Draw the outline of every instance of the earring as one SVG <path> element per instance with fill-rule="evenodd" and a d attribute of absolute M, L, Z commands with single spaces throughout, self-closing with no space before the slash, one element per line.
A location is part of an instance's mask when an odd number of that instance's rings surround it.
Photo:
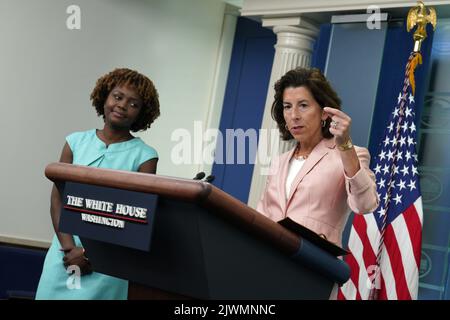
<path fill-rule="evenodd" d="M 326 126 L 326 121 L 324 120 L 323 119 L 321 124 L 323 128 L 324 127 Z"/>
<path fill-rule="evenodd" d="M 288 132 L 289 130 L 289 129 L 287 125 L 288 124 L 285 124 L 285 128 Z"/>

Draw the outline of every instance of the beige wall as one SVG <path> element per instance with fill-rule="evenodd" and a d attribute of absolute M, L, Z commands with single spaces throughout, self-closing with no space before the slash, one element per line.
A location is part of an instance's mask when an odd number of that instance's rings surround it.
<path fill-rule="evenodd" d="M 153 80 L 160 94 L 161 116 L 147 133 L 141 134 L 143 139 L 158 150 L 160 157 L 158 173 L 165 175 L 191 177 L 195 175 L 199 165 L 174 165 L 169 158 L 174 142 L 169 141 L 174 128 L 193 128 L 193 121 L 206 121 L 209 115 L 221 116 L 217 108 L 222 102 L 216 91 L 224 86 L 224 66 L 228 64 L 233 28 L 228 26 L 225 37 L 223 31 L 225 3 L 218 0 L 94 0 L 63 1 L 59 0 L 1 0 L 0 5 L 0 116 L 1 151 L 0 164 L 0 236 L 49 242 L 53 232 L 49 215 L 49 197 L 51 184 L 44 176 L 44 168 L 48 163 L 58 160 L 65 136 L 71 132 L 102 127 L 102 122 L 90 105 L 89 95 L 98 77 L 116 67 L 127 67 L 139 70 Z M 73 3 L 81 7 L 81 30 L 67 30 L 66 25 L 66 8 Z M 218 124 L 217 119 L 209 120 Z"/>

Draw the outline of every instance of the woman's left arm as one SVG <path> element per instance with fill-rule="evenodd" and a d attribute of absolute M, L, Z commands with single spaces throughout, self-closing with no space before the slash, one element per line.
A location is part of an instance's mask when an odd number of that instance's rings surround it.
<path fill-rule="evenodd" d="M 158 158 L 154 158 L 154 159 L 149 160 L 141 164 L 139 168 L 138 167 L 138 172 L 155 174 L 156 173 Z"/>
<path fill-rule="evenodd" d="M 324 111 L 330 115 L 333 123 L 330 127 L 330 132 L 334 135 L 336 144 L 340 154 L 344 170 L 345 182 L 348 198 L 349 207 L 356 213 L 365 213 L 374 211 L 378 207 L 379 201 L 375 180 L 375 176 L 369 167 L 370 155 L 367 149 L 363 148 L 356 148 L 351 144 L 350 132 L 351 118 L 343 112 L 337 109 L 325 107 Z"/>
<path fill-rule="evenodd" d="M 344 172 L 345 179 L 345 183 L 347 194 L 347 201 L 350 208 L 356 213 L 366 213 L 373 212 L 379 206 L 379 200 L 374 173 L 369 169 L 370 155 L 366 148 L 352 147 L 353 150 L 357 156 L 360 168 L 351 178 Z"/>
<path fill-rule="evenodd" d="M 354 147 L 352 145 L 352 147 L 346 150 L 341 150 L 339 151 L 343 165 L 344 169 L 345 175 L 350 178 L 354 177 L 358 172 L 361 169 L 360 160 Z"/>

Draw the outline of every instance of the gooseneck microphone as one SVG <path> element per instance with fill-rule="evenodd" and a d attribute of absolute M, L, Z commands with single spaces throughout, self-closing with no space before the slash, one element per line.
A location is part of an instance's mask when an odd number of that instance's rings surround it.
<path fill-rule="evenodd" d="M 205 177 L 205 173 L 204 172 L 200 172 L 192 179 L 195 180 L 200 180 L 204 178 Z"/>

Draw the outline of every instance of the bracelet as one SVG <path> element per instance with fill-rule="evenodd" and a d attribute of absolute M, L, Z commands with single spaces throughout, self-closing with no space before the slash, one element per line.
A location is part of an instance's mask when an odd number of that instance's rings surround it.
<path fill-rule="evenodd" d="M 349 139 L 345 143 L 338 146 L 338 149 L 341 151 L 346 151 L 352 148 L 353 148 L 353 146 L 351 138 L 349 136 Z"/>

